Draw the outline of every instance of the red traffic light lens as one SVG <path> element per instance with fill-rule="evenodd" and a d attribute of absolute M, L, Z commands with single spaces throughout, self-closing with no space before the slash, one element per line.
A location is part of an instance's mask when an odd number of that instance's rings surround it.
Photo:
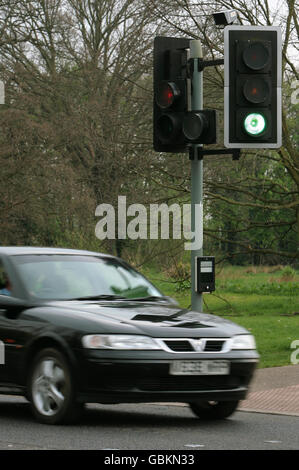
<path fill-rule="evenodd" d="M 261 42 L 252 42 L 244 49 L 243 54 L 243 60 L 247 67 L 253 70 L 260 70 L 267 66 L 269 61 L 270 57 L 269 51 L 265 44 Z"/>
<path fill-rule="evenodd" d="M 263 103 L 269 96 L 269 92 L 270 92 L 268 84 L 263 78 L 256 77 L 249 79 L 247 79 L 243 87 L 243 93 L 246 100 L 254 104 Z"/>
<path fill-rule="evenodd" d="M 164 81 L 159 84 L 156 95 L 156 101 L 158 106 L 163 109 L 166 109 L 173 105 L 175 101 L 180 95 L 180 91 L 176 84 L 172 82 L 170 82 Z"/>

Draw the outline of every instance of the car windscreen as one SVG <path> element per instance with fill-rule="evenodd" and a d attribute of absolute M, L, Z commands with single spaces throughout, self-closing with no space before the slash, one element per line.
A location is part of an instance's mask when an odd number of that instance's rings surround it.
<path fill-rule="evenodd" d="M 50 255 L 18 255 L 13 257 L 20 276 L 29 294 L 37 299 L 61 300 L 103 298 L 111 299 L 116 298 L 141 298 L 153 296 L 161 297 L 161 293 L 143 276 L 125 263 L 122 263 L 115 259 L 105 258 L 94 256 L 64 255 Z"/>

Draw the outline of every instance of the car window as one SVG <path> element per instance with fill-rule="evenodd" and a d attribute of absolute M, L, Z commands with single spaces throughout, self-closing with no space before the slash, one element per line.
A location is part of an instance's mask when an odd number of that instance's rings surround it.
<path fill-rule="evenodd" d="M 31 296 L 43 299 L 66 299 L 104 295 L 120 295 L 127 298 L 154 296 L 161 296 L 160 292 L 140 274 L 133 269 L 121 263 L 114 259 L 88 256 L 64 255 L 23 255 L 14 257 L 20 274 L 27 289 Z"/>
<path fill-rule="evenodd" d="M 12 287 L 10 280 L 4 268 L 2 260 L 0 260 L 0 294 L 3 295 L 11 295 L 11 291 Z"/>

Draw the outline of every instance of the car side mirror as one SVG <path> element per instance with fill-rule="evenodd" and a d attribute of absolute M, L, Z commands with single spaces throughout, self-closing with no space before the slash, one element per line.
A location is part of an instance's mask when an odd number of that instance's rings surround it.
<path fill-rule="evenodd" d="M 179 303 L 173 298 L 169 296 L 165 296 L 169 302 L 170 303 L 176 306 L 179 306 Z"/>
<path fill-rule="evenodd" d="M 4 295 L 0 294 L 0 309 L 3 309 L 8 311 L 9 312 L 17 312 L 26 308 L 30 307 L 30 305 L 25 301 L 18 298 L 12 296 Z"/>

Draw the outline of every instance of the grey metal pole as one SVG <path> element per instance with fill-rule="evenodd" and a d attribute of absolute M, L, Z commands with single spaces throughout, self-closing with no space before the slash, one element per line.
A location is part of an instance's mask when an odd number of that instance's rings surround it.
<path fill-rule="evenodd" d="M 203 204 L 203 160 L 198 160 L 196 148 L 201 147 L 201 144 L 193 144 L 193 151 L 194 157 L 191 161 L 191 229 L 194 234 L 195 232 L 195 224 L 203 224 L 203 220 L 202 211 L 200 211 L 201 216 L 199 220 L 195 218 L 195 206 Z M 200 40 L 192 40 L 190 43 L 190 59 L 194 59 L 194 65 L 192 79 L 191 110 L 199 110 L 203 109 L 203 72 L 198 72 L 197 61 L 203 57 L 201 42 Z M 196 257 L 204 255 L 202 246 L 191 250 L 191 306 L 194 311 L 202 312 L 203 304 L 202 294 L 198 294 L 195 290 L 195 282 L 196 278 L 195 267 Z"/>

